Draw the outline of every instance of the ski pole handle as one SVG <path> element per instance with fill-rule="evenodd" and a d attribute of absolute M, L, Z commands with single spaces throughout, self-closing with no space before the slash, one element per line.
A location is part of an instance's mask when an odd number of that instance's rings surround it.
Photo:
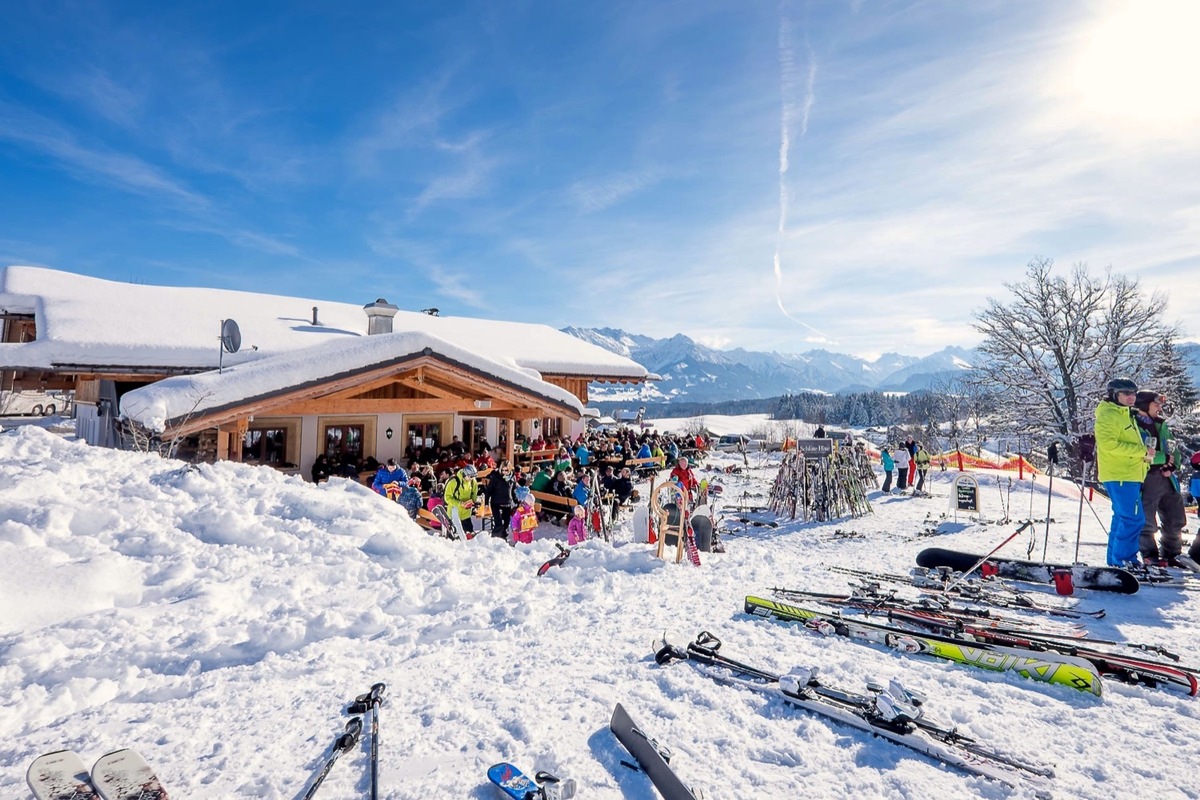
<path fill-rule="evenodd" d="M 334 751 L 348 751 L 358 742 L 363 728 L 362 717 L 356 716 L 347 722 L 345 732 L 339 736 L 334 745 Z"/>

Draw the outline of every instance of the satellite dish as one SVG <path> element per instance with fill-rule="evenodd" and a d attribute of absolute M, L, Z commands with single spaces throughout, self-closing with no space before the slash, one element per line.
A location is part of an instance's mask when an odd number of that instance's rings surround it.
<path fill-rule="evenodd" d="M 227 319 L 222 322 L 220 339 L 222 348 L 225 352 L 236 353 L 240 348 L 242 339 L 238 324 L 232 319 Z"/>

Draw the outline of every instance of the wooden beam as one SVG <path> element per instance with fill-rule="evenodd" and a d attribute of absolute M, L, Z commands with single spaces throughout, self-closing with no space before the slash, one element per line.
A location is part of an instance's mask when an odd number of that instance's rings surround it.
<path fill-rule="evenodd" d="M 422 382 L 412 378 L 406 378 L 395 382 L 419 392 L 435 397 L 448 399 L 462 397 L 460 395 L 433 385 L 428 382 Z"/>
<path fill-rule="evenodd" d="M 472 400 L 416 399 L 357 399 L 353 398 L 330 401 L 320 398 L 292 403 L 270 409 L 270 416 L 337 415 L 373 415 L 389 413 L 459 413 L 470 412 L 472 416 L 487 416 L 486 412 L 476 409 Z"/>

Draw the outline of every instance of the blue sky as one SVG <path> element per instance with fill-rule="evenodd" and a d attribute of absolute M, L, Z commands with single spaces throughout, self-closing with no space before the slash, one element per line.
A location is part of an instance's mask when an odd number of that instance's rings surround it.
<path fill-rule="evenodd" d="M 971 316 L 1037 257 L 1136 275 L 1147 289 L 1170 292 L 1172 318 L 1200 337 L 1200 50 L 1200 3 L 1143 2 L 755 2 L 303 2 L 107 3 L 18 1 L 6 4 L 0 35 L 0 264 L 38 264 L 117 280 L 244 289 L 366 303 L 381 295 L 405 308 L 567 325 L 610 326 L 659 337 L 682 332 L 711 345 L 796 352 L 819 347 L 858 354 L 931 352 L 947 344 L 974 345 Z"/>

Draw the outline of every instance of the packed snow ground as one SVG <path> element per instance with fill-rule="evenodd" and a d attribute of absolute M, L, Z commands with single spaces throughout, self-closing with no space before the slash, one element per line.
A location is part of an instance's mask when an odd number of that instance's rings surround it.
<path fill-rule="evenodd" d="M 752 526 L 726 537 L 727 554 L 705 554 L 703 567 L 660 562 L 647 545 L 631 542 L 627 517 L 614 544 L 590 541 L 541 579 L 534 574 L 566 530 L 544 525 L 534 545 L 513 547 L 486 537 L 465 544 L 432 537 L 367 488 L 338 479 L 317 487 L 266 469 L 228 463 L 192 467 L 152 456 L 95 449 L 27 425 L 0 434 L 0 798 L 28 798 L 24 769 L 37 754 L 67 746 L 90 761 L 117 747 L 136 747 L 155 767 L 175 798 L 299 798 L 346 722 L 345 703 L 381 680 L 391 694 L 381 713 L 381 796 L 388 798 L 499 798 L 483 773 L 501 759 L 578 779 L 581 798 L 656 798 L 647 778 L 620 765 L 628 756 L 607 730 L 613 705 L 621 701 L 649 733 L 674 749 L 677 772 L 709 798 L 1021 798 L 1020 791 L 954 771 L 907 750 L 793 709 L 760 694 L 716 684 L 685 664 L 655 666 L 651 645 L 668 630 L 682 643 L 706 629 L 723 638 L 728 655 L 782 672 L 815 664 L 829 684 L 860 690 L 866 680 L 894 678 L 929 695 L 928 713 L 994 746 L 1056 765 L 1055 797 L 1192 798 L 1200 705 L 1182 694 L 1106 681 L 1104 697 L 877 648 L 742 614 L 743 597 L 778 585 L 840 592 L 847 583 L 825 567 L 835 563 L 904 573 L 918 550 L 934 544 L 983 551 L 1005 537 L 1014 526 L 942 520 L 951 473 L 933 473 L 933 499 L 878 495 L 872 516 L 815 524 L 784 521 L 778 529 Z M 1108 609 L 1108 618 L 1088 625 L 1095 636 L 1163 644 L 1200 664 L 1196 627 L 1200 594 L 1147 588 L 1135 596 L 1088 593 L 1081 602 Z M 369 743 L 366 738 L 333 769 L 318 796 L 347 799 L 366 795 Z M 1051 559 L 1073 555 L 1079 494 L 1058 479 L 1049 538 Z M 768 491 L 778 457 L 763 454 L 741 475 L 703 474 L 724 483 L 724 503 Z M 1013 517 L 1046 515 L 1045 478 L 1012 486 Z M 1104 528 L 1083 506 L 1084 560 L 1102 562 Z M 1008 476 L 981 475 L 985 517 L 997 518 Z M 709 460 L 718 465 L 741 463 L 733 454 Z M 927 519 L 943 533 L 919 536 Z M 837 530 L 861 532 L 862 538 L 834 537 Z M 1008 549 L 1023 556 L 1024 535 Z"/>

